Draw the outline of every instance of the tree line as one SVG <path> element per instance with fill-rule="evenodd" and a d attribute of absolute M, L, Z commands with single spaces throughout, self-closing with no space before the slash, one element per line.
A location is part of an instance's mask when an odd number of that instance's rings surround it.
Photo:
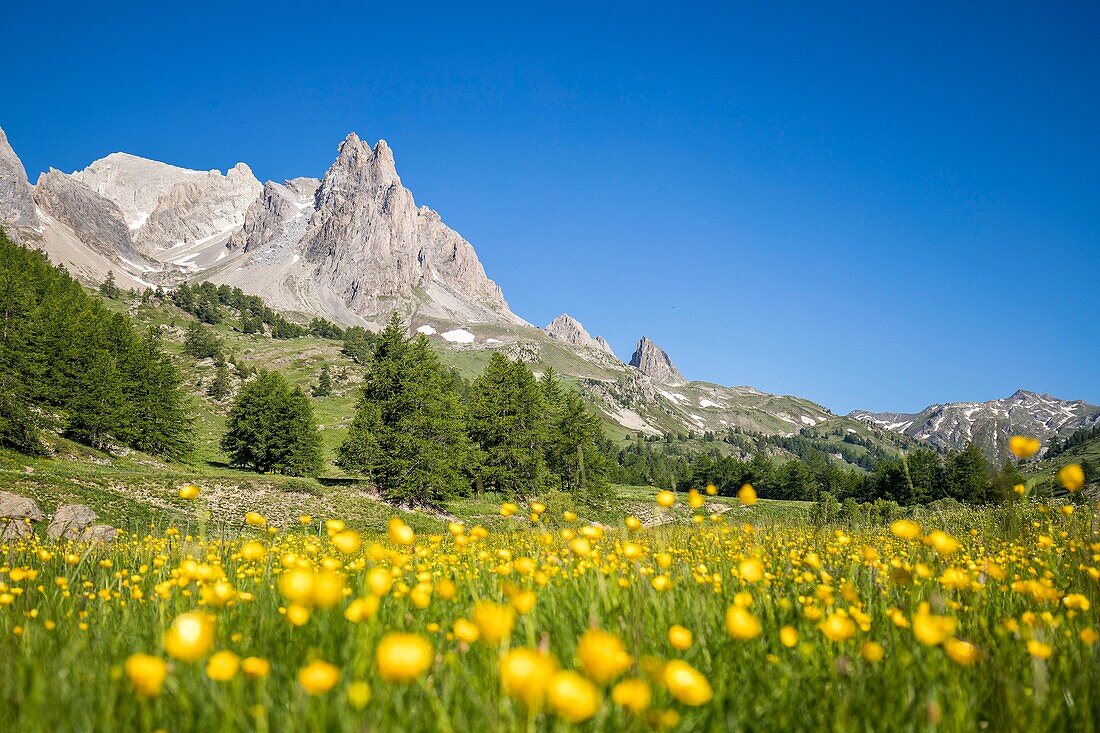
<path fill-rule="evenodd" d="M 224 322 L 230 313 L 239 320 L 241 332 L 248 334 L 266 332 L 274 339 L 289 339 L 309 336 L 337 340 L 344 339 L 344 330 L 334 323 L 323 318 L 313 318 L 308 326 L 294 323 L 266 305 L 261 297 L 244 293 L 241 289 L 206 282 L 195 284 L 183 283 L 170 293 L 171 300 L 178 307 L 204 323 L 214 325 Z"/>
<path fill-rule="evenodd" d="M 191 420 L 189 404 L 178 369 L 163 348 L 159 329 L 139 334 L 124 315 L 110 312 L 99 300 L 89 295 L 64 269 L 53 266 L 43 254 L 14 243 L 0 230 L 0 444 L 28 453 L 43 450 L 38 431 L 47 427 L 93 447 L 125 446 L 170 459 L 181 459 L 191 448 Z"/>

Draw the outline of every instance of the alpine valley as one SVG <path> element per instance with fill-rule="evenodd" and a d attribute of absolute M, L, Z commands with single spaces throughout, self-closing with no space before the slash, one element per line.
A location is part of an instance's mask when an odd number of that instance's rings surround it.
<path fill-rule="evenodd" d="M 923 444 L 939 451 L 960 450 L 973 441 L 992 461 L 1006 458 L 1008 437 L 1018 433 L 1038 437 L 1045 447 L 1100 423 L 1100 406 L 1020 390 L 1008 398 L 984 402 L 933 405 L 916 414 L 853 412 L 843 417 L 807 399 L 767 393 L 749 386 L 723 386 L 686 378 L 658 345 L 643 335 L 628 362 L 620 359 L 602 337 L 591 335 L 577 319 L 564 313 L 541 329 L 512 312 L 502 291 L 487 274 L 472 245 L 429 208 L 418 204 L 397 173 L 393 151 L 383 139 L 371 146 L 352 132 L 338 145 L 335 158 L 323 177 L 260 182 L 244 162 L 222 171 L 197 171 L 117 152 L 72 173 L 49 169 L 33 186 L 4 132 L 0 129 L 0 224 L 16 241 L 41 250 L 85 284 L 95 287 L 111 275 L 122 289 L 173 289 L 184 283 L 211 282 L 256 295 L 289 320 L 305 323 L 316 317 L 377 331 L 395 311 L 413 332 L 426 334 L 447 364 L 475 374 L 496 351 L 528 363 L 537 374 L 550 366 L 600 411 L 609 437 L 674 435 L 720 443 L 724 452 L 743 458 L 762 449 L 774 454 L 798 453 L 808 447 L 840 463 L 862 465 L 866 456 L 896 455 Z"/>

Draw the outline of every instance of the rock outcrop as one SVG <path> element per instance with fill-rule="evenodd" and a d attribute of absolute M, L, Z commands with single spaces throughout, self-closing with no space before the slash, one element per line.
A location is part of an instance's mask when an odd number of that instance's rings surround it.
<path fill-rule="evenodd" d="M 95 524 L 96 514 L 90 507 L 80 504 L 67 504 L 59 507 L 55 513 L 47 529 L 47 536 L 52 539 L 78 539 L 84 532 Z"/>
<path fill-rule="evenodd" d="M 265 184 L 260 195 L 245 212 L 243 226 L 231 235 L 227 246 L 232 249 L 242 248 L 244 252 L 249 252 L 286 233 L 288 221 L 312 215 L 314 208 L 313 202 L 318 182 L 314 179 L 294 179 L 281 185 L 271 181 Z M 312 181 L 312 188 L 307 184 Z"/>
<path fill-rule="evenodd" d="M 547 334 L 554 338 L 574 346 L 596 349 L 614 355 L 607 341 L 601 337 L 593 338 L 587 331 L 580 322 L 567 314 L 562 314 L 545 327 Z"/>
<path fill-rule="evenodd" d="M 244 224 L 246 212 L 264 189 L 246 164 L 239 163 L 223 175 L 216 170 L 177 182 L 167 193 L 160 197 L 144 224 L 136 232 L 135 241 L 141 251 L 151 253 L 228 236 Z"/>
<path fill-rule="evenodd" d="M 200 179 L 207 174 L 200 171 L 191 170 L 120 152 L 116 152 L 95 161 L 83 170 L 75 172 L 70 176 L 100 195 L 114 202 L 121 212 L 130 230 L 137 230 L 142 226 L 164 196 L 183 181 Z"/>
<path fill-rule="evenodd" d="M 44 519 L 45 515 L 34 500 L 29 498 L 5 491 L 0 491 L 0 541 L 8 541 L 15 540 L 32 535 L 34 531 L 33 524 Z"/>
<path fill-rule="evenodd" d="M 673 363 L 667 353 L 647 338 L 643 336 L 631 358 L 629 364 L 655 380 L 664 384 L 677 385 L 684 384 L 685 380 L 683 376 Z"/>
<path fill-rule="evenodd" d="M 131 234 L 117 205 L 84 185 L 77 180 L 55 169 L 41 175 L 35 188 L 34 199 L 39 207 L 52 217 L 68 226 L 82 241 L 107 258 L 122 257 L 138 262 L 143 259 L 135 249 Z"/>
<path fill-rule="evenodd" d="M 11 230 L 11 234 L 16 235 L 18 229 L 29 229 L 38 228 L 39 224 L 32 195 L 33 191 L 22 163 L 10 145 L 4 131 L 0 128 L 0 224 Z"/>
<path fill-rule="evenodd" d="M 316 207 L 300 245 L 304 259 L 313 266 L 314 276 L 355 312 L 377 316 L 393 309 L 398 304 L 415 308 L 417 300 L 438 304 L 455 319 L 482 320 L 486 315 L 514 321 L 499 287 L 487 277 L 471 244 L 444 224 L 436 212 L 426 207 L 417 207 L 409 190 L 405 188 L 397 174 L 392 151 L 383 139 L 372 148 L 352 133 L 340 144 L 338 156 L 322 180 L 316 195 Z"/>

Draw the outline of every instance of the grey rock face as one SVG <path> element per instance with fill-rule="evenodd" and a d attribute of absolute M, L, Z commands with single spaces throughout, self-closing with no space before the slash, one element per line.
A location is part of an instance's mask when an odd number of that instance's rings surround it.
<path fill-rule="evenodd" d="M 182 168 L 124 153 L 117 152 L 95 161 L 86 168 L 71 174 L 73 178 L 118 206 L 129 229 L 135 230 L 141 227 L 156 207 L 160 199 L 170 192 L 179 182 L 204 178 L 206 173 Z"/>
<path fill-rule="evenodd" d="M 140 250 L 150 253 L 227 235 L 244 224 L 246 212 L 264 189 L 246 164 L 239 163 L 224 176 L 216 170 L 177 182 L 167 193 L 160 197 L 145 223 L 137 230 L 135 241 Z"/>
<path fill-rule="evenodd" d="M 454 307 L 461 310 L 463 299 L 507 319 L 512 318 L 499 287 L 486 276 L 471 244 L 443 224 L 438 214 L 426 207 L 416 207 L 411 193 L 402 184 L 396 171 L 392 153 L 385 141 L 380 141 L 372 148 L 352 133 L 340 144 L 338 157 L 324 177 L 316 195 L 317 208 L 302 241 L 302 251 L 316 278 L 326 285 L 354 311 L 363 314 L 381 314 L 394 308 L 396 303 L 410 305 L 425 293 L 458 300 Z"/>
<path fill-rule="evenodd" d="M 0 128 L 0 223 L 11 228 L 37 228 L 39 224 L 35 211 L 32 190 L 22 163 L 10 145 L 4 131 Z"/>
<path fill-rule="evenodd" d="M 319 179 L 308 177 L 298 177 L 284 181 L 285 187 L 295 195 L 303 199 L 313 200 L 319 187 L 321 182 Z"/>
<path fill-rule="evenodd" d="M 43 211 L 70 227 L 80 240 L 96 249 L 99 253 L 109 257 L 123 256 L 137 261 L 142 259 L 135 249 L 129 230 L 117 205 L 87 187 L 75 179 L 55 169 L 41 175 L 35 189 L 35 201 Z"/>
<path fill-rule="evenodd" d="M 45 515 L 33 499 L 25 497 L 6 491 L 0 491 L 0 520 L 27 520 L 31 522 L 43 521 Z"/>
<path fill-rule="evenodd" d="M 646 337 L 642 337 L 633 355 L 629 364 L 655 380 L 666 384 L 677 385 L 685 383 L 685 379 L 673 363 L 667 353 Z"/>
<path fill-rule="evenodd" d="M 574 346 L 596 349 L 611 354 L 612 352 L 609 344 L 602 337 L 593 338 L 577 320 L 567 314 L 561 314 L 543 329 L 552 337 Z"/>
<path fill-rule="evenodd" d="M 78 504 L 67 504 L 59 507 L 47 529 L 47 535 L 52 539 L 79 539 L 83 533 L 95 523 L 96 513 L 89 506 Z"/>
<path fill-rule="evenodd" d="M 307 217 L 313 213 L 313 203 L 316 186 L 302 185 L 302 182 L 316 181 L 316 179 L 293 179 L 295 188 L 291 188 L 292 181 L 288 181 L 286 186 L 269 181 L 265 184 L 259 198 L 254 201 L 245 213 L 243 227 L 232 234 L 227 245 L 230 249 L 241 248 L 246 252 L 253 250 L 282 235 L 286 232 L 287 223 L 298 217 Z"/>
<path fill-rule="evenodd" d="M 116 540 L 119 531 L 115 528 L 105 524 L 95 524 L 82 531 L 77 538 L 80 542 L 91 542 L 110 543 Z"/>
<path fill-rule="evenodd" d="M 857 410 L 848 416 L 905 435 L 941 449 L 961 450 L 970 442 L 977 444 L 990 459 L 998 462 L 1008 456 L 1008 440 L 1012 435 L 1020 434 L 1038 438 L 1045 446 L 1052 440 L 1066 437 L 1079 429 L 1092 427 L 1100 422 L 1100 407 L 1079 400 L 1069 401 L 1025 390 L 1019 390 L 1007 398 L 984 402 L 952 403 L 931 405 L 918 413 L 875 413 Z"/>

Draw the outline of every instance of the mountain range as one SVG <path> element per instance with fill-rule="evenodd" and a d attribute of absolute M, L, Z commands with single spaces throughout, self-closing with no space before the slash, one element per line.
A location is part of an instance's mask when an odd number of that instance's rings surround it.
<path fill-rule="evenodd" d="M 580 321 L 564 313 L 540 330 L 512 312 L 500 288 L 489 278 L 472 245 L 426 206 L 418 205 L 398 175 L 392 149 L 383 139 L 370 146 L 352 132 L 339 144 L 335 159 L 321 179 L 305 177 L 261 183 L 244 162 L 224 172 L 191 170 L 123 153 L 113 153 L 70 174 L 51 168 L 32 185 L 18 156 L 0 128 L 0 223 L 13 238 L 40 249 L 88 285 L 101 282 L 112 272 L 121 288 L 171 287 L 185 281 L 211 281 L 262 296 L 271 307 L 303 320 L 317 315 L 344 324 L 376 328 L 394 311 L 456 359 L 498 350 L 536 365 L 550 366 L 581 389 L 612 427 L 626 433 L 736 433 L 746 436 L 775 436 L 879 444 L 896 451 L 923 444 L 940 450 L 959 449 L 974 440 L 992 459 L 1004 458 L 1009 435 L 1023 432 L 1047 442 L 1100 422 L 1100 407 L 1025 391 L 991 402 L 932 405 L 917 414 L 854 412 L 842 417 L 807 399 L 686 379 L 666 352 L 644 336 L 627 364 L 619 360 L 606 340 L 589 334 Z"/>

